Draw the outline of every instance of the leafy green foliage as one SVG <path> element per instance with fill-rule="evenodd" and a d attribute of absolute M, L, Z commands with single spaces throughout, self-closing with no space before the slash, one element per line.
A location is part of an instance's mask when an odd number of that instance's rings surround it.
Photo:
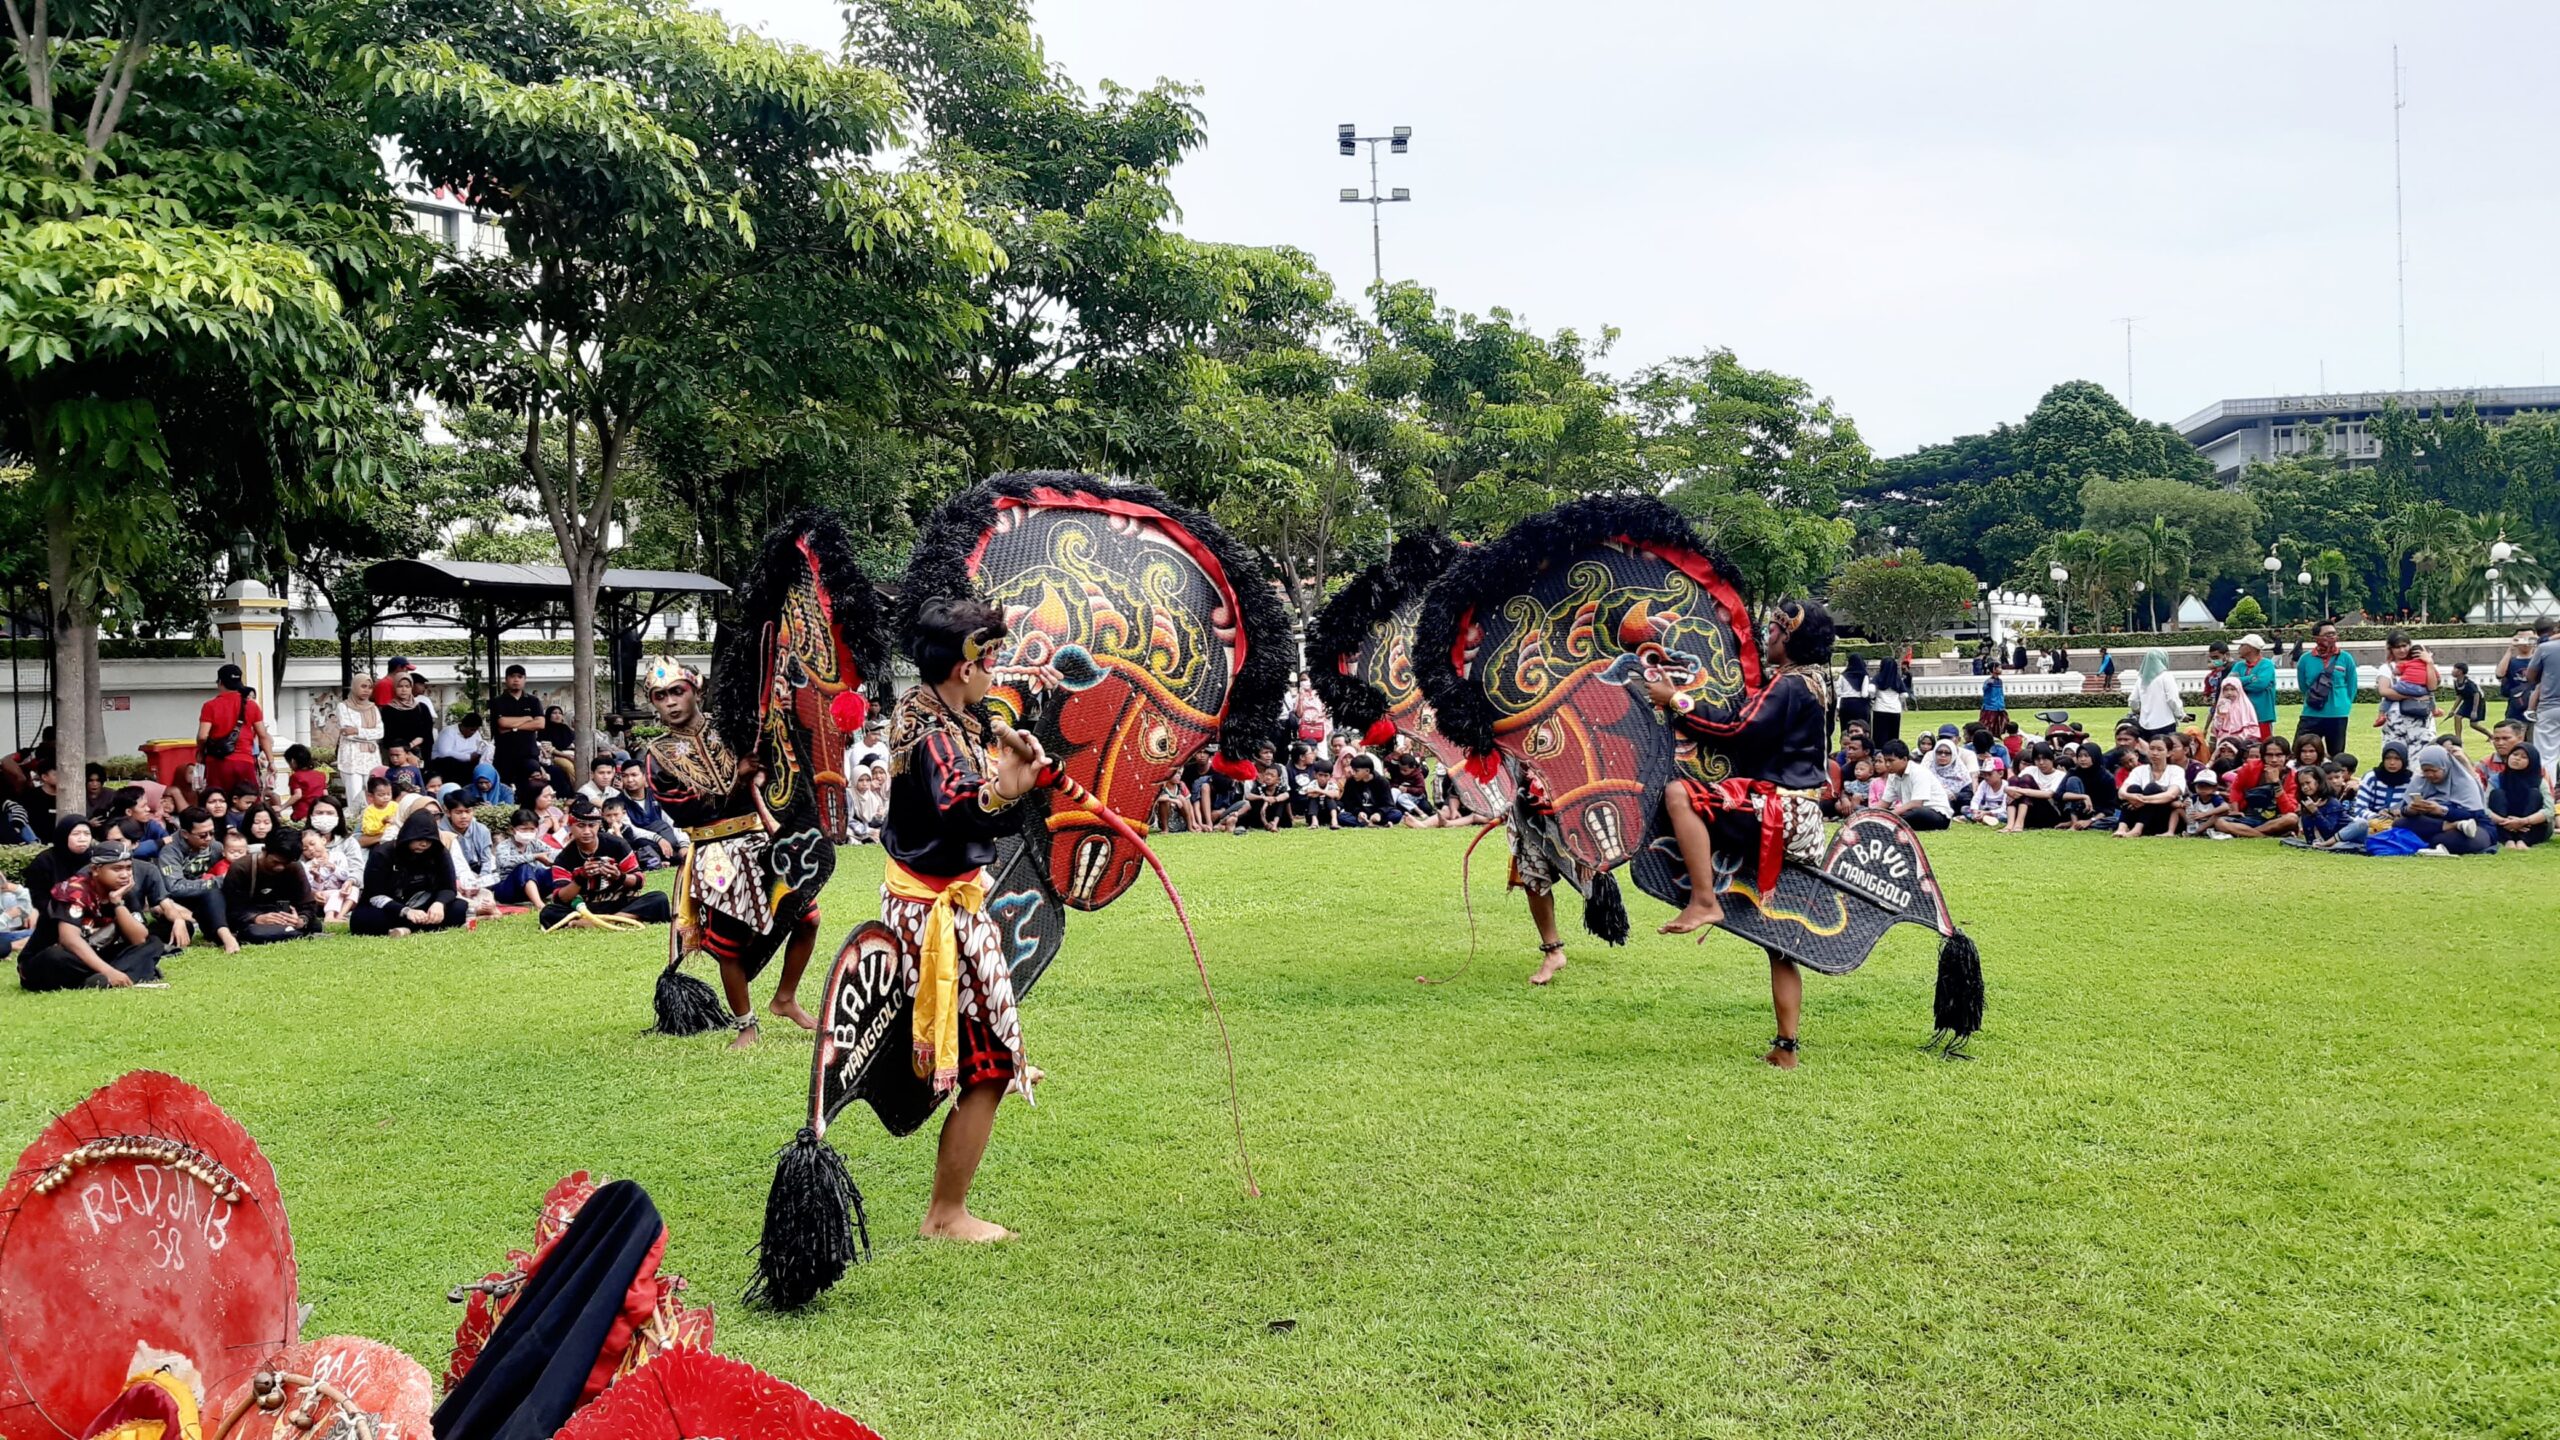
<path fill-rule="evenodd" d="M 2265 610 L 2254 596 L 2242 595 L 2224 616 L 2223 627 L 2242 634 L 2262 627 L 2268 622 Z"/>
<path fill-rule="evenodd" d="M 1918 550 L 1907 549 L 1851 561 L 1830 584 L 1829 602 L 1842 617 L 1872 637 L 1889 642 L 1917 641 L 1955 618 L 1977 598 L 1976 580 L 1969 570 L 1928 561 Z"/>

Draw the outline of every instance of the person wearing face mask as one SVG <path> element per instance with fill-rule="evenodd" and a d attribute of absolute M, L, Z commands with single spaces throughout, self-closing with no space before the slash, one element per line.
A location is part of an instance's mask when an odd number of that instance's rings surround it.
<path fill-rule="evenodd" d="M 544 841 L 533 810 L 520 806 L 513 812 L 508 829 L 494 837 L 492 866 L 494 875 L 489 891 L 497 902 L 504 905 L 539 904 L 549 897 L 551 863 L 558 849 Z"/>

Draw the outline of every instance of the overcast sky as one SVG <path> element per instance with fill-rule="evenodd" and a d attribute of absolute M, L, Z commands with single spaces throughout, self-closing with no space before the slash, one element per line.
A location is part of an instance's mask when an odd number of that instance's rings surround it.
<path fill-rule="evenodd" d="M 1384 160 L 1383 183 L 1415 194 L 1384 212 L 1386 275 L 1421 280 L 1464 311 L 1504 306 L 1542 329 L 1619 327 L 1612 372 L 1715 346 L 1807 379 L 1851 414 L 1881 454 L 2019 418 L 2053 382 L 2085 377 L 2125 391 L 2124 316 L 2134 315 L 2132 408 L 2172 423 L 2218 398 L 2318 390 L 2395 388 L 2391 45 L 2402 47 L 2410 385 L 2541 384 L 2560 323 L 2560 203 L 2547 141 L 2560 130 L 2560 5 L 2319 3 L 1971 4 L 1739 4 L 1432 0 L 1367 5 L 1191 0 L 1046 0 L 1035 12 L 1052 57 L 1087 85 L 1172 78 L 1202 87 L 1209 141 L 1174 177 L 1187 234 L 1308 249 L 1353 293 L 1371 280 L 1369 210 L 1334 199 L 1368 170 L 1333 150 L 1335 124 L 1414 127 L 1413 152 Z M 725 0 L 728 18 L 833 50 L 842 12 L 822 0 Z"/>

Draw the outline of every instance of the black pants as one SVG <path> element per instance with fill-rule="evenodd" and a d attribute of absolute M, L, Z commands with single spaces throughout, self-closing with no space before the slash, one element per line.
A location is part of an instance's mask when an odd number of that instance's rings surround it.
<path fill-rule="evenodd" d="M 207 935 L 213 935 L 230 927 L 226 896 L 218 886 L 208 885 L 202 892 L 191 894 L 173 894 L 172 897 L 188 910 L 198 931 Z"/>
<path fill-rule="evenodd" d="M 397 927 L 414 930 L 448 928 L 460 925 L 467 917 L 467 907 L 455 892 L 445 891 L 429 897 L 427 903 L 415 908 L 425 909 L 440 903 L 444 919 L 435 925 L 419 925 L 403 915 L 403 906 L 396 900 L 380 906 L 369 901 L 358 906 L 349 916 L 350 933 L 365 936 L 385 936 Z"/>
<path fill-rule="evenodd" d="M 587 901 L 587 909 L 596 914 L 620 914 L 647 924 L 672 924 L 673 912 L 668 898 L 664 893 L 644 892 L 619 899 Z M 546 928 L 559 924 L 573 912 L 574 902 L 554 900 L 544 906 L 539 913 L 540 923 Z"/>
<path fill-rule="evenodd" d="M 1949 828 L 1950 816 L 1929 808 L 1923 808 L 1901 815 L 1904 821 L 1913 831 L 1940 831 Z"/>
<path fill-rule="evenodd" d="M 316 916 L 290 925 L 265 924 L 252 921 L 236 930 L 235 938 L 245 945 L 267 944 L 318 936 L 322 931 L 322 923 Z"/>
<path fill-rule="evenodd" d="M 1880 747 L 1885 743 L 1900 737 L 1902 718 L 1902 712 L 1877 710 L 1871 713 L 1870 728 L 1871 748 Z"/>
<path fill-rule="evenodd" d="M 2318 736 L 2323 742 L 2328 756 L 2334 758 L 2346 752 L 2347 740 L 2347 717 L 2330 717 L 2318 718 L 2305 716 L 2298 720 L 2295 735 L 2296 745 L 2305 736 Z"/>
<path fill-rule="evenodd" d="M 105 979 L 60 943 L 37 949 L 32 940 L 19 956 L 18 965 L 22 988 L 28 991 L 53 991 L 105 985 Z M 160 980 L 158 962 L 168 952 L 165 944 L 155 938 L 98 949 L 99 957 L 137 983 Z"/>

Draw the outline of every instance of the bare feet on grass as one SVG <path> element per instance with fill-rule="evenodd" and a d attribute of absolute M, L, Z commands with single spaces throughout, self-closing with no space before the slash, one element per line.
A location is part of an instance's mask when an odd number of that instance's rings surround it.
<path fill-rule="evenodd" d="M 807 1013 L 794 996 L 785 995 L 776 997 L 768 1007 L 769 1013 L 789 1020 L 804 1031 L 814 1031 L 819 1028 L 816 1019 Z"/>
<path fill-rule="evenodd" d="M 947 1215 L 929 1211 L 918 1232 L 922 1238 L 951 1240 L 966 1243 L 994 1243 L 1016 1238 L 1015 1233 L 995 1223 L 978 1218 L 963 1208 Z"/>
<path fill-rule="evenodd" d="M 1765 1063 L 1783 1070 L 1792 1070 L 1799 1065 L 1799 1055 L 1796 1051 L 1774 1048 L 1764 1056 Z"/>
<path fill-rule="evenodd" d="M 1529 984 L 1539 986 L 1547 985 L 1568 964 L 1566 954 L 1562 947 L 1546 953 L 1540 965 L 1530 978 Z"/>

